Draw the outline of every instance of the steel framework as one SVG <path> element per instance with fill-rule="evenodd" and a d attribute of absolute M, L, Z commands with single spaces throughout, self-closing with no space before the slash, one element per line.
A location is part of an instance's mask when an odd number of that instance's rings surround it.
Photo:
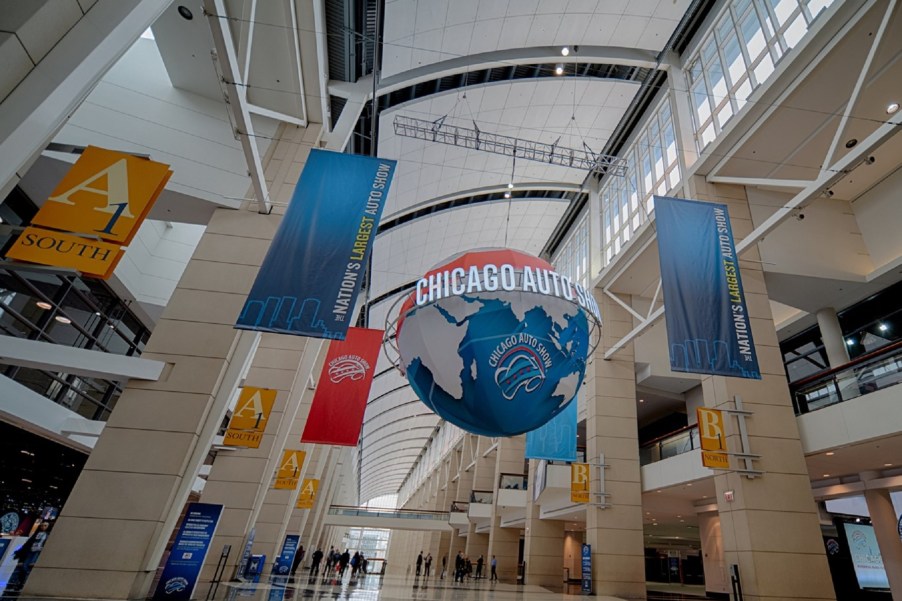
<path fill-rule="evenodd" d="M 394 119 L 394 131 L 396 135 L 424 140 L 523 159 L 618 176 L 624 176 L 627 169 L 625 159 L 593 152 L 587 148 L 575 149 L 562 146 L 485 132 L 481 131 L 474 122 L 472 129 L 444 123 L 444 118 L 432 121 L 397 115 Z"/>

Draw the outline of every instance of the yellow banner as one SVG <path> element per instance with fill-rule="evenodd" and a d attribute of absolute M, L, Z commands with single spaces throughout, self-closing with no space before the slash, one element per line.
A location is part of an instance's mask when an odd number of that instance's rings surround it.
<path fill-rule="evenodd" d="M 297 487 L 299 480 L 301 471 L 305 458 L 305 452 L 298 450 L 284 450 L 282 456 L 276 476 L 275 489 L 293 490 Z"/>
<path fill-rule="evenodd" d="M 260 442 L 277 395 L 277 390 L 252 387 L 244 387 L 240 394 L 225 434 L 223 445 L 228 446 L 259 448 Z"/>
<path fill-rule="evenodd" d="M 85 274 L 97 276 L 105 279 L 111 275 L 122 256 L 123 252 L 119 245 L 34 227 L 26 227 L 6 254 L 7 258 L 45 265 L 75 269 Z"/>
<path fill-rule="evenodd" d="M 305 478 L 302 485 L 296 504 L 296 508 L 301 509 L 312 509 L 318 489 L 319 483 L 319 479 L 309 479 Z"/>
<path fill-rule="evenodd" d="M 89 145 L 55 189 L 32 221 L 32 224 L 75 233 L 87 234 L 124 245 L 130 242 L 172 173 L 168 165 Z"/>
<path fill-rule="evenodd" d="M 722 411 L 714 409 L 703 408 L 699 407 L 697 410 L 697 417 L 701 449 L 709 451 L 726 451 L 726 436 L 724 426 Z"/>
<path fill-rule="evenodd" d="M 701 453 L 703 466 L 716 469 L 729 469 L 729 457 L 726 453 L 702 450 Z"/>
<path fill-rule="evenodd" d="M 588 503 L 590 500 L 590 494 L 589 490 L 590 476 L 589 465 L 585 463 L 571 463 L 571 502 L 576 503 Z"/>

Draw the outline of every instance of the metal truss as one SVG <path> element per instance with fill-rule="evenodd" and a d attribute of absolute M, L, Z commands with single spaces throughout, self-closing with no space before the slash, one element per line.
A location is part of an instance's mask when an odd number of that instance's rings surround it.
<path fill-rule="evenodd" d="M 560 146 L 556 142 L 550 144 L 480 131 L 474 122 L 473 128 L 466 128 L 445 123 L 445 117 L 432 121 L 397 115 L 394 119 L 394 131 L 396 135 L 429 141 L 533 161 L 540 162 L 616 176 L 625 176 L 627 168 L 626 161 L 618 157 L 593 152 L 587 147 L 576 149 Z"/>

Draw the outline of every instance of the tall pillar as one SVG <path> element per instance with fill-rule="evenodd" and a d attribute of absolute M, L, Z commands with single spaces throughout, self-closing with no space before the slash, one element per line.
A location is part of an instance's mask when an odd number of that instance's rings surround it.
<path fill-rule="evenodd" d="M 829 363 L 829 367 L 835 368 L 849 362 L 848 349 L 841 328 L 836 311 L 833 307 L 826 307 L 817 311 L 816 315 L 819 329 Z"/>
<path fill-rule="evenodd" d="M 497 572 L 499 581 L 515 583 L 517 575 L 519 556 L 520 528 L 505 528 L 501 526 L 502 510 L 499 500 L 500 489 L 498 488 L 502 474 L 522 474 L 524 465 L 525 435 L 511 438 L 503 438 L 499 440 L 496 456 L 495 475 L 494 480 L 496 488 L 496 493 L 494 501 L 493 514 L 486 559 L 490 561 L 493 554 L 497 560 Z"/>
<path fill-rule="evenodd" d="M 720 519 L 716 512 L 706 512 L 698 514 L 699 529 L 706 593 L 726 594 L 730 592 L 728 571 L 724 561 L 723 544 Z"/>
<path fill-rule="evenodd" d="M 592 549 L 593 581 L 596 594 L 641 599 L 646 596 L 641 490 L 636 400 L 635 366 L 633 343 L 627 344 L 609 360 L 604 360 L 604 351 L 633 329 L 633 322 L 630 314 L 606 295 L 597 295 L 604 319 L 600 344 L 587 370 L 586 416 L 587 460 L 588 464 L 598 464 L 603 453 L 604 459 L 605 498 L 595 495 L 600 489 L 599 468 L 590 466 L 590 502 L 586 507 L 587 541 Z M 604 502 L 608 507 L 595 505 Z"/>
<path fill-rule="evenodd" d="M 902 600 L 902 542 L 899 531 L 897 518 L 889 490 L 882 488 L 872 488 L 868 487 L 865 491 L 865 498 L 877 541 L 880 553 L 890 586 L 893 599 L 897 601 Z M 867 486 L 869 482 L 879 477 L 879 473 L 871 472 L 861 473 L 861 478 Z"/>
<path fill-rule="evenodd" d="M 794 413 L 757 247 L 752 248 L 739 259 L 748 314 L 762 379 L 758 380 L 717 376 L 704 377 L 702 384 L 705 406 L 718 409 L 734 409 L 734 396 L 742 397 L 743 409 L 751 413 L 746 419 L 750 452 L 762 456 L 753 464 L 764 475 L 750 479 L 736 472 L 720 472 L 715 477 L 716 498 L 722 529 L 725 563 L 738 565 L 746 601 L 781 599 L 831 600 L 835 598 L 821 534 L 819 519 Z M 728 204 L 735 239 L 741 240 L 754 229 L 745 192 L 742 187 L 710 184 L 697 177 L 694 182 L 698 199 Z M 741 452 L 741 443 L 734 419 L 725 416 L 727 447 L 733 453 Z M 733 468 L 740 466 L 738 458 L 730 457 Z M 729 503 L 724 494 L 731 491 Z"/>
<path fill-rule="evenodd" d="M 524 553 L 524 561 L 526 565 L 525 584 L 530 585 L 553 587 L 560 586 L 563 576 L 564 523 L 560 521 L 540 518 L 540 505 L 534 502 L 534 487 L 536 480 L 536 471 L 539 461 L 530 460 L 529 465 Z"/>
<path fill-rule="evenodd" d="M 495 495 L 497 486 L 495 479 L 495 459 L 494 452 L 483 458 L 482 453 L 492 444 L 489 438 L 480 436 L 473 438 L 475 446 L 475 466 L 473 470 L 473 480 L 472 491 L 478 491 L 489 492 Z M 475 564 L 480 555 L 485 559 L 488 551 L 489 533 L 476 533 L 477 524 L 471 521 L 467 538 L 465 554 Z M 493 516 L 489 519 L 494 519 L 494 502 L 491 506 Z"/>

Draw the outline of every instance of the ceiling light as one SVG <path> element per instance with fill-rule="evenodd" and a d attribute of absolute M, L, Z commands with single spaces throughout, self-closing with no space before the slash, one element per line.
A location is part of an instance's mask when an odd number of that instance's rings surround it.
<path fill-rule="evenodd" d="M 569 47 L 565 46 L 563 48 L 562 46 L 561 52 L 562 56 L 568 56 L 570 52 Z M 897 107 L 898 109 L 898 105 L 896 105 Z"/>
<path fill-rule="evenodd" d="M 851 339 L 846 339 L 845 343 L 847 344 L 845 345 L 851 346 L 855 344 L 855 340 L 850 338 Z"/>
<path fill-rule="evenodd" d="M 886 113 L 888 114 L 892 114 L 896 113 L 899 109 L 901 105 L 897 102 L 892 102 L 887 105 L 886 109 Z"/>
<path fill-rule="evenodd" d="M 192 11 L 185 6 L 181 5 L 177 8 L 178 13 L 186 20 L 193 20 L 193 15 Z"/>
<path fill-rule="evenodd" d="M 856 518 L 855 521 L 857 523 L 861 523 L 861 518 Z"/>
<path fill-rule="evenodd" d="M 828 478 L 826 477 L 830 477 L 830 474 L 823 474 L 823 477 Z"/>
<path fill-rule="evenodd" d="M 681 523 L 685 523 L 685 520 L 681 519 L 678 521 Z"/>
<path fill-rule="evenodd" d="M 878 327 L 881 332 L 886 332 L 889 328 L 887 324 L 881 323 Z"/>
<path fill-rule="evenodd" d="M 71 320 L 68 318 L 64 316 L 60 315 L 57 315 L 53 318 L 58 322 L 64 324 L 71 324 Z"/>
<path fill-rule="evenodd" d="M 825 453 L 826 456 L 831 456 L 835 455 L 835 452 L 830 451 L 830 452 Z"/>
<path fill-rule="evenodd" d="M 513 189 L 514 187 L 514 186 L 513 182 L 510 182 L 507 187 L 509 188 L 507 189 Z"/>
<path fill-rule="evenodd" d="M 884 467 L 892 467 L 893 464 L 891 463 L 886 463 L 885 462 Z"/>
<path fill-rule="evenodd" d="M 646 402 L 644 400 L 644 399 L 638 399 L 640 400 L 637 402 L 642 403 Z"/>
<path fill-rule="evenodd" d="M 46 310 L 48 310 L 52 308 L 52 304 L 43 301 L 39 301 L 35 303 L 37 307 Z"/>
<path fill-rule="evenodd" d="M 690 487 L 694 485 L 691 483 L 689 483 L 685 486 Z"/>
<path fill-rule="evenodd" d="M 509 191 L 504 193 L 504 197 L 505 199 L 509 199 L 511 198 L 511 194 Z"/>
<path fill-rule="evenodd" d="M 560 63 L 556 65 L 555 70 L 556 75 L 562 75 L 564 71 L 564 65 Z"/>

